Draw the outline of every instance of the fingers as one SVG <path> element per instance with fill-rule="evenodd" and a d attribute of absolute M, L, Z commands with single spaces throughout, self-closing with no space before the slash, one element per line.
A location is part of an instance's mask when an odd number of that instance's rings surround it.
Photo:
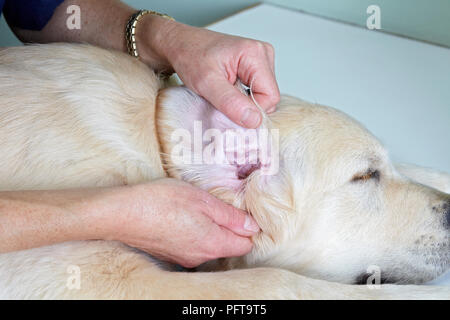
<path fill-rule="evenodd" d="M 242 256 L 250 252 L 253 246 L 253 244 L 250 238 L 244 237 L 239 236 L 227 229 L 221 228 L 222 229 L 220 242 L 218 242 L 217 251 L 214 255 L 218 258 L 225 257 L 231 257 Z"/>
<path fill-rule="evenodd" d="M 213 197 L 215 199 L 207 202 L 209 203 L 208 208 L 205 208 L 206 212 L 204 213 L 207 215 L 218 225 L 230 230 L 236 234 L 241 236 L 248 237 L 252 236 L 260 231 L 259 227 L 255 220 L 248 214 L 244 211 L 236 208 L 217 199 Z"/>
<path fill-rule="evenodd" d="M 260 107 L 269 113 L 275 111 L 276 105 L 280 99 L 280 94 L 274 71 L 274 52 L 273 48 L 270 44 L 254 41 L 252 49 L 248 49 L 248 56 L 241 59 L 237 71 L 237 77 L 244 81 L 247 86 L 251 86 L 254 98 Z M 212 104 L 236 123 L 247 128 L 256 128 L 260 125 L 262 117 L 258 109 L 250 98 L 241 93 L 238 89 L 231 84 L 227 78 L 219 76 L 205 80 L 202 92 L 202 95 Z"/>
<path fill-rule="evenodd" d="M 254 81 L 252 85 L 252 89 L 253 93 L 255 99 L 262 109 L 264 109 L 267 113 L 271 113 L 275 111 L 276 106 L 280 99 L 280 93 L 276 82 L 273 74 L 270 76 L 270 71 L 266 70 L 262 70 L 257 74 L 255 74 Z"/>
<path fill-rule="evenodd" d="M 231 120 L 237 124 L 249 128 L 256 128 L 260 125 L 262 117 L 259 111 L 250 98 L 244 95 L 225 78 L 219 76 L 216 78 L 208 79 L 204 89 L 200 90 L 201 95 Z"/>
<path fill-rule="evenodd" d="M 257 63 L 257 67 L 254 68 L 255 72 L 250 75 L 251 86 L 254 97 L 262 109 L 269 113 L 275 111 L 276 105 L 280 99 L 280 94 L 274 71 L 274 54 L 273 47 L 269 44 L 264 44 L 264 53 L 259 54 L 260 58 Z M 242 67 L 237 73 L 246 73 L 245 64 Z M 246 84 L 250 86 L 250 83 Z"/>
<path fill-rule="evenodd" d="M 177 186 L 182 187 L 177 192 L 179 196 L 184 193 L 184 202 L 187 204 L 195 204 L 195 208 L 211 219 L 216 224 L 230 230 L 239 235 L 246 237 L 252 236 L 261 230 L 255 220 L 248 213 L 222 201 L 205 191 L 197 188 L 187 183 L 173 179 L 164 178 L 156 181 L 161 184 L 172 184 L 171 189 L 175 191 Z"/>
<path fill-rule="evenodd" d="M 234 257 L 246 255 L 252 250 L 253 246 L 252 240 L 247 237 L 240 236 L 229 230 L 227 228 L 216 225 L 209 237 L 203 240 L 202 249 L 196 249 L 187 256 L 185 256 L 181 259 L 175 258 L 171 260 L 189 268 L 195 267 L 210 260 L 226 257 Z"/>
<path fill-rule="evenodd" d="M 207 251 L 198 250 L 198 249 L 187 256 L 177 257 L 173 257 L 166 255 L 161 256 L 162 260 L 173 262 L 181 265 L 187 268 L 193 268 L 208 261 L 226 257 L 236 257 L 248 254 L 253 249 L 253 244 L 250 238 L 242 237 L 223 227 L 218 226 L 218 230 L 214 233 L 213 237 L 208 244 L 203 244 Z M 148 253 L 155 255 L 153 251 Z"/>

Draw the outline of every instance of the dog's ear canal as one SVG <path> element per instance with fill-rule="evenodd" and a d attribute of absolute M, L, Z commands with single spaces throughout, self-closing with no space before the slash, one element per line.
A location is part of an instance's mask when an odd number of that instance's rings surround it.
<path fill-rule="evenodd" d="M 243 180 L 247 178 L 255 171 L 261 168 L 261 162 L 258 160 L 256 164 L 247 164 L 239 166 L 238 164 L 237 172 L 237 176 L 239 180 Z"/>

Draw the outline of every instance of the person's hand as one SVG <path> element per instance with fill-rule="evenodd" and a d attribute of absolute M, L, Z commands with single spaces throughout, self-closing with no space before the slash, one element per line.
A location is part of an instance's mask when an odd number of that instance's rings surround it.
<path fill-rule="evenodd" d="M 268 113 L 273 112 L 280 99 L 280 95 L 274 72 L 274 49 L 270 44 L 263 42 L 219 33 L 178 23 L 152 15 L 148 15 L 146 25 L 141 30 L 141 38 L 148 46 L 142 46 L 142 57 L 156 68 L 163 69 L 172 67 L 177 73 L 185 85 L 207 100 L 236 123 L 245 127 L 252 128 L 258 127 L 262 119 L 259 111 L 250 98 L 244 95 L 233 85 L 238 78 L 248 86 L 252 85 L 252 90 L 257 103 Z M 154 61 L 159 61 L 155 66 Z"/>
<path fill-rule="evenodd" d="M 137 47 L 141 60 L 156 71 L 175 70 L 186 85 L 209 102 L 236 123 L 245 127 L 254 128 L 258 127 L 262 118 L 257 108 L 249 98 L 239 92 L 233 85 L 238 77 L 247 87 L 251 84 L 257 103 L 268 113 L 274 111 L 280 97 L 274 73 L 274 50 L 270 44 L 263 42 L 219 33 L 186 25 L 151 14 L 147 14 L 140 19 L 136 31 Z M 56 42 L 75 42 L 90 43 L 100 47 L 126 51 L 124 39 L 124 23 L 136 10 L 117 0 L 97 1 L 77 0 L 77 4 L 82 7 L 84 12 L 81 29 L 76 32 L 67 29 L 67 6 L 62 4 L 56 9 L 51 19 L 41 31 L 14 28 L 16 35 L 25 42 L 39 43 Z"/>
<path fill-rule="evenodd" d="M 194 267 L 206 261 L 222 257 L 240 256 L 249 252 L 253 246 L 250 237 L 258 232 L 259 228 L 254 220 L 245 212 L 223 202 L 204 191 L 184 182 L 167 178 L 144 184 L 121 188 L 116 188 L 100 197 L 95 206 L 108 213 L 106 219 L 115 221 L 109 238 L 123 242 L 129 245 L 143 250 L 163 260 L 176 263 L 186 267 Z"/>

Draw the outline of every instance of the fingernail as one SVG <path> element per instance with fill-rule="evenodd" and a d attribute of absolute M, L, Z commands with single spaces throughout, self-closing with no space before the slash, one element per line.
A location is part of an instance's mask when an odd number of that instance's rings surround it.
<path fill-rule="evenodd" d="M 252 128 L 256 128 L 259 124 L 261 120 L 261 115 L 256 111 L 250 108 L 247 108 L 244 112 L 242 118 L 241 117 L 241 122 L 245 127 Z"/>
<path fill-rule="evenodd" d="M 260 229 L 255 220 L 253 219 L 248 215 L 245 217 L 244 228 L 244 229 L 248 231 L 255 232 L 255 233 L 259 231 Z"/>

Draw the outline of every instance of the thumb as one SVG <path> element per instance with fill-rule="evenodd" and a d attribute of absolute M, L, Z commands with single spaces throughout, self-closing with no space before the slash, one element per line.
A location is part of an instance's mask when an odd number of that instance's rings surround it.
<path fill-rule="evenodd" d="M 212 220 L 217 224 L 232 231 L 238 235 L 248 237 L 253 235 L 260 231 L 259 227 L 255 220 L 248 214 L 244 211 L 236 208 L 232 206 L 217 199 L 215 199 L 217 203 L 214 203 L 213 210 L 209 210 L 209 215 Z"/>
<path fill-rule="evenodd" d="M 207 89 L 199 93 L 217 109 L 226 115 L 231 120 L 237 124 L 249 128 L 255 128 L 259 127 L 262 118 L 260 112 L 250 99 L 226 80 L 218 77 L 218 78 L 207 82 Z"/>
<path fill-rule="evenodd" d="M 253 244 L 250 238 L 244 237 L 239 236 L 225 228 L 222 228 L 219 238 L 219 244 L 217 247 L 217 254 L 219 258 L 224 257 L 231 257 L 242 256 L 250 252 L 253 246 Z"/>

